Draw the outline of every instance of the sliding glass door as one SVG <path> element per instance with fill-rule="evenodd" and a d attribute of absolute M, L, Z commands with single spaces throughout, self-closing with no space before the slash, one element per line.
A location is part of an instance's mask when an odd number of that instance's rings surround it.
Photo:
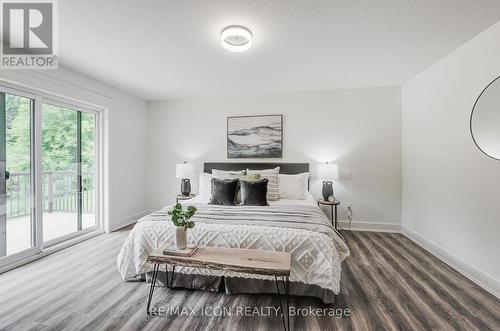
<path fill-rule="evenodd" d="M 65 241 L 98 228 L 99 203 L 98 112 L 76 105 L 68 104 L 38 95 L 0 85 L 0 267 L 27 256 L 41 252 L 45 248 Z"/>
<path fill-rule="evenodd" d="M 42 145 L 43 185 L 44 189 L 43 200 L 43 234 L 44 242 L 49 244 L 58 238 L 64 238 L 76 232 L 96 226 L 95 209 L 95 157 L 96 153 L 95 146 L 95 115 L 70 108 L 44 102 L 42 106 Z"/>
<path fill-rule="evenodd" d="M 43 238 L 46 242 L 78 231 L 78 210 L 77 205 L 79 188 L 78 183 L 78 137 L 77 126 L 78 112 L 69 109 L 48 104 L 42 104 L 42 149 L 43 183 L 44 190 L 43 199 Z"/>

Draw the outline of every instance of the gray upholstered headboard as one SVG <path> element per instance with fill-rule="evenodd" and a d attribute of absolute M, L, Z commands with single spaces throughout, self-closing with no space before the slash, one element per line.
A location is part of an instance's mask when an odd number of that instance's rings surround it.
<path fill-rule="evenodd" d="M 206 173 L 212 173 L 212 169 L 223 170 L 243 170 L 250 169 L 254 170 L 269 169 L 274 168 L 278 166 L 280 167 L 280 173 L 285 174 L 297 174 L 307 172 L 309 172 L 309 163 L 260 163 L 254 162 L 240 163 L 228 162 L 222 163 L 208 162 L 203 164 L 203 171 Z M 308 183 L 308 190 L 309 188 L 309 181 Z"/>
<path fill-rule="evenodd" d="M 223 170 L 240 170 L 253 169 L 251 170 L 269 169 L 274 168 L 278 166 L 280 167 L 280 173 L 285 174 L 297 174 L 307 172 L 309 172 L 309 163 L 266 163 L 248 162 L 244 163 L 226 162 L 208 162 L 203 165 L 203 171 L 207 173 L 212 173 L 212 169 Z"/>

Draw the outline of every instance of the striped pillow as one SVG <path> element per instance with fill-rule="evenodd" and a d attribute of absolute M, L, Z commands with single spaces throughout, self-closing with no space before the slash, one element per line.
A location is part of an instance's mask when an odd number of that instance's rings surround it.
<path fill-rule="evenodd" d="M 281 167 L 277 167 L 273 169 L 257 170 L 253 170 L 247 169 L 247 175 L 255 174 L 259 174 L 261 179 L 265 178 L 268 179 L 267 196 L 267 201 L 274 201 L 279 200 L 279 183 L 278 176 L 280 168 Z"/>

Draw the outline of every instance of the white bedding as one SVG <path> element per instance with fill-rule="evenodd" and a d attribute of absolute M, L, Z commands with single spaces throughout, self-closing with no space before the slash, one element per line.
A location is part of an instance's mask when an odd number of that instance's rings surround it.
<path fill-rule="evenodd" d="M 201 215 L 214 211 L 214 215 L 221 215 L 217 221 L 210 222 L 210 217 L 196 223 L 195 228 L 189 230 L 188 242 L 210 246 L 247 248 L 291 252 L 292 258 L 290 282 L 299 281 L 306 284 L 313 284 L 332 291 L 337 294 L 339 292 L 341 272 L 341 261 L 350 254 L 347 246 L 333 230 L 329 221 L 317 206 L 313 197 L 309 193 L 305 200 L 280 200 L 271 202 L 269 207 L 233 207 L 209 206 L 197 202 L 196 198 L 184 203 L 199 206 Z M 164 243 L 174 241 L 175 227 L 166 215 L 166 209 L 147 216 L 138 221 L 123 245 L 117 260 L 119 272 L 125 280 L 152 270 L 153 266 L 145 262 L 148 254 L 154 249 Z M 271 279 L 271 277 L 184 267 L 178 269 L 180 273 L 264 279 Z M 282 216 L 288 213 L 294 217 Z"/>

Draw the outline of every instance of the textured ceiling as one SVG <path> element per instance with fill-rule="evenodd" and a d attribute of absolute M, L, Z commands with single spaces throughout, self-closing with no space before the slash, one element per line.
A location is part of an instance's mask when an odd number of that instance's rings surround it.
<path fill-rule="evenodd" d="M 235 95 L 338 88 L 399 85 L 500 19 L 500 0 L 406 0 L 238 1 L 94 0 L 64 0 L 58 2 L 59 9 L 60 61 L 62 65 L 103 81 L 148 100 L 187 97 Z M 252 30 L 254 37 L 253 47 L 245 53 L 230 53 L 220 46 L 219 33 L 222 28 L 232 24 L 244 25 Z"/>

